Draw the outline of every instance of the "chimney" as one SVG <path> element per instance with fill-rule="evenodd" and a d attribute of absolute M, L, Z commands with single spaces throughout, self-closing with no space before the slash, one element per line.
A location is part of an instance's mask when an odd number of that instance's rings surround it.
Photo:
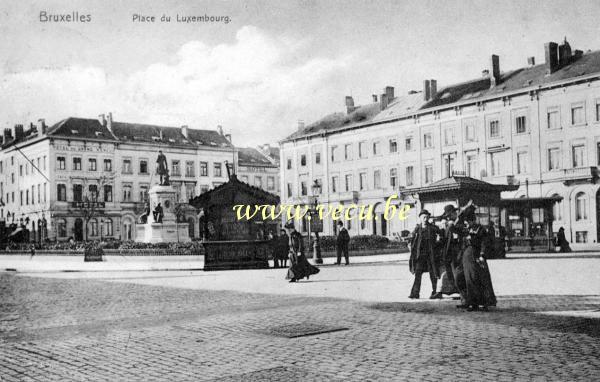
<path fill-rule="evenodd" d="M 388 99 L 387 94 L 383 93 L 385 94 L 381 94 L 380 99 L 380 106 L 381 110 L 384 110 L 388 105 Z"/>
<path fill-rule="evenodd" d="M 500 71 L 499 56 L 497 55 L 492 55 L 490 59 L 490 66 L 491 72 L 490 83 L 490 87 L 493 87 L 500 83 Z"/>
<path fill-rule="evenodd" d="M 554 72 L 558 69 L 558 51 L 557 53 L 558 45 L 554 42 L 549 42 L 544 45 L 545 49 L 545 57 L 546 75 L 552 74 Z"/>
<path fill-rule="evenodd" d="M 223 136 L 224 135 L 223 133 L 223 129 L 221 125 L 218 125 L 217 128 L 218 133 Z"/>
<path fill-rule="evenodd" d="M 394 97 L 394 87 L 390 86 L 386 86 L 385 91 L 386 96 L 387 94 L 387 99 L 388 103 L 391 103 L 393 101 Z"/>
<path fill-rule="evenodd" d="M 8 128 L 5 128 L 4 131 L 4 135 L 3 133 L 4 138 L 4 142 L 6 143 L 13 139 L 12 134 L 12 129 Z"/>
<path fill-rule="evenodd" d="M 581 50 L 575 50 L 574 53 L 573 57 L 574 59 L 578 59 L 583 56 L 583 51 Z"/>
<path fill-rule="evenodd" d="M 353 111 L 355 110 L 353 97 L 351 96 L 346 96 L 345 99 L 345 103 L 347 111 L 347 114 L 349 114 Z"/>
<path fill-rule="evenodd" d="M 535 57 L 531 56 L 532 57 L 528 57 L 527 62 L 530 67 L 535 66 Z"/>
<path fill-rule="evenodd" d="M 112 112 L 109 112 L 107 116 L 108 117 L 105 125 L 108 130 L 112 133 L 113 129 L 112 122 L 113 124 L 113 119 Z"/>
<path fill-rule="evenodd" d="M 378 96 L 375 94 L 373 94 L 372 97 L 374 103 L 377 103 L 378 101 Z"/>
<path fill-rule="evenodd" d="M 424 80 L 423 83 L 423 100 L 425 101 L 429 101 L 431 97 L 430 92 L 430 81 L 428 80 Z"/>
<path fill-rule="evenodd" d="M 231 134 L 226 134 L 225 137 L 229 142 L 230 143 L 232 143 L 232 138 Z"/>
<path fill-rule="evenodd" d="M 15 139 L 18 140 L 22 139 L 24 136 L 24 132 L 23 125 L 21 124 L 16 124 L 15 127 Z"/>
<path fill-rule="evenodd" d="M 431 99 L 435 99 L 437 92 L 437 80 L 433 79 L 431 79 L 430 82 L 430 95 Z"/>
<path fill-rule="evenodd" d="M 42 134 L 46 134 L 47 128 L 46 124 L 45 123 L 45 119 L 41 118 L 42 119 L 38 119 L 38 121 L 41 125 Z"/>
<path fill-rule="evenodd" d="M 98 117 L 99 121 L 102 126 L 106 127 L 106 121 L 105 114 L 100 114 Z"/>
<path fill-rule="evenodd" d="M 182 127 L 181 125 L 181 132 L 183 136 L 187 139 L 188 139 L 188 127 L 187 125 L 183 125 Z"/>
<path fill-rule="evenodd" d="M 304 128 L 305 124 L 304 126 L 304 121 L 302 120 L 298 120 L 298 131 L 300 131 L 301 132 Z"/>
<path fill-rule="evenodd" d="M 559 46 L 558 50 L 559 58 L 559 67 L 562 67 L 569 64 L 571 61 L 572 53 L 570 45 L 567 41 L 566 36 L 565 37 L 563 44 Z"/>

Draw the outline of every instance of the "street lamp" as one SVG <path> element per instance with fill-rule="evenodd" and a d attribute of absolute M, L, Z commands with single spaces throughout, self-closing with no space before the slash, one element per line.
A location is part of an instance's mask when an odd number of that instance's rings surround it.
<path fill-rule="evenodd" d="M 314 180 L 314 182 L 311 187 L 313 203 L 310 214 L 311 218 L 309 222 L 309 244 L 310 242 L 310 234 L 311 228 L 315 235 L 315 239 L 313 245 L 313 261 L 317 264 L 322 264 L 323 260 L 321 254 L 320 242 L 319 237 L 319 232 L 322 232 L 323 228 L 322 222 L 319 215 L 318 210 L 318 196 L 321 193 L 322 187 L 318 180 Z"/>

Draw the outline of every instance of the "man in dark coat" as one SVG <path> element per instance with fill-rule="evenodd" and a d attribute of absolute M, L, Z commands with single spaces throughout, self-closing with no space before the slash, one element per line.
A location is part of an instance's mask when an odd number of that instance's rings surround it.
<path fill-rule="evenodd" d="M 440 276 L 437 252 L 437 247 L 441 234 L 439 229 L 434 225 L 429 223 L 430 214 L 427 210 L 423 209 L 419 215 L 421 222 L 415 229 L 412 236 L 411 249 L 411 254 L 409 264 L 410 272 L 415 275 L 414 283 L 409 298 L 414 299 L 419 299 L 422 274 L 428 272 L 432 285 L 432 293 L 430 298 L 436 298 L 436 294 L 437 280 Z"/>
<path fill-rule="evenodd" d="M 349 234 L 347 230 L 343 225 L 343 221 L 338 221 L 337 223 L 339 227 L 339 232 L 337 236 L 336 242 L 337 258 L 337 265 L 341 265 L 341 257 L 343 252 L 345 260 L 345 264 L 349 266 L 349 254 L 348 250 L 350 238 Z"/>
<path fill-rule="evenodd" d="M 462 244 L 462 232 L 464 228 L 457 222 L 457 208 L 450 204 L 444 207 L 444 212 L 441 218 L 446 221 L 443 233 L 443 238 L 441 247 L 440 262 L 440 277 L 442 281 L 439 286 L 435 297 L 441 299 L 443 294 L 453 294 L 459 292 L 454 276 L 455 270 L 459 261 Z"/>

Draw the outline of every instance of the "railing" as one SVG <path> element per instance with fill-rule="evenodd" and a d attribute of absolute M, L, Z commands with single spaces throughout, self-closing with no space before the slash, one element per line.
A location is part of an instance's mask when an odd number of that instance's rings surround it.
<path fill-rule="evenodd" d="M 597 171 L 596 167 L 580 167 L 576 168 L 566 169 L 565 168 L 564 173 L 565 178 L 576 180 L 574 179 L 585 179 L 592 178 L 596 175 Z"/>

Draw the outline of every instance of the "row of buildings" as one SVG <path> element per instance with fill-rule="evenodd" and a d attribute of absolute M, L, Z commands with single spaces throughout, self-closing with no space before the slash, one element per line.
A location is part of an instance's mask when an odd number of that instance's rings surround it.
<path fill-rule="evenodd" d="M 115 238 L 126 240 L 134 239 L 138 219 L 144 210 L 150 187 L 158 182 L 156 163 L 158 151 L 163 151 L 168 161 L 171 185 L 175 188 L 179 202 L 184 204 L 194 197 L 228 181 L 228 171 L 236 171 L 241 179 L 275 194 L 279 185 L 277 150 L 265 145 L 257 149 L 234 147 L 230 135 L 224 133 L 220 126 L 215 130 L 197 130 L 187 126 L 173 127 L 117 122 L 110 113 L 96 119 L 68 118 L 48 127 L 43 119 L 29 126 L 17 125 L 12 129 L 6 129 L 1 139 L 0 160 L 0 219 L 8 225 L 27 228 L 31 233 L 31 240 L 74 240 Z M 198 217 L 187 209 L 183 219 L 189 223 L 191 237 L 199 237 Z"/>
<path fill-rule="evenodd" d="M 534 208 L 525 213 L 502 215 L 498 210 L 488 212 L 485 223 L 492 221 L 505 227 L 512 237 L 552 234 L 535 228 L 552 219 L 554 232 L 563 226 L 568 240 L 581 247 L 597 244 L 600 239 L 600 199 L 597 167 L 600 163 L 600 51 L 573 51 L 566 40 L 560 45 L 552 42 L 545 44 L 545 62 L 536 65 L 534 56 L 527 59 L 528 66 L 515 70 L 501 71 L 499 56 L 493 55 L 481 77 L 441 88 L 435 79 L 424 80 L 422 89 L 398 96 L 390 85 L 380 94 L 373 95 L 372 102 L 356 106 L 352 97 L 345 97 L 345 112 L 330 114 L 307 126 L 301 124 L 296 132 L 280 142 L 281 154 L 281 202 L 287 204 L 305 204 L 310 202 L 311 185 L 317 182 L 322 186 L 318 201 L 323 204 L 346 204 L 373 205 L 379 219 L 371 221 L 360 220 L 356 217 L 348 223 L 351 234 L 375 234 L 395 236 L 414 227 L 416 212 L 406 221 L 385 221 L 381 216 L 388 197 L 397 193 L 406 201 L 411 200 L 410 188 L 421 188 L 452 176 L 465 176 L 495 184 L 519 185 L 518 190 L 503 193 L 502 198 L 531 200 L 532 204 L 540 200 L 554 200 L 551 211 Z M 335 234 L 335 223 L 330 219 L 324 223 L 325 234 Z M 432 213 L 440 214 L 443 206 L 439 204 Z M 419 209 L 417 200 L 412 203 Z"/>

